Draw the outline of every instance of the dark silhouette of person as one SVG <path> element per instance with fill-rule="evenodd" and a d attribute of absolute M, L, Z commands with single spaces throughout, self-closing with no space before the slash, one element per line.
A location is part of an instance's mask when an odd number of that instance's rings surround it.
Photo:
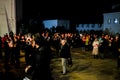
<path fill-rule="evenodd" d="M 0 58 L 1 60 L 3 56 L 2 53 L 2 37 L 0 35 Z"/>
<path fill-rule="evenodd" d="M 47 54 L 47 50 L 44 44 L 44 38 L 41 36 L 35 39 L 35 43 L 31 45 L 34 46 L 34 52 L 33 50 L 34 54 L 33 52 L 34 55 L 32 60 L 30 64 L 29 62 L 29 64 L 25 69 L 25 73 L 26 71 L 29 75 L 29 72 L 31 74 L 32 72 L 32 80 L 42 80 L 40 79 L 49 80 L 53 79 L 51 78 L 49 62 L 48 63 L 49 59 L 48 61 L 49 57 Z"/>
<path fill-rule="evenodd" d="M 119 70 L 120 66 L 120 37 L 115 37 L 114 46 L 113 44 L 114 49 L 112 50 L 114 50 L 114 54 L 117 59 L 117 67 Z"/>
<path fill-rule="evenodd" d="M 4 68 L 7 70 L 11 69 L 10 68 L 9 62 L 10 60 L 10 56 L 9 49 L 8 40 L 9 42 L 8 37 L 5 37 L 4 46 L 4 51 L 5 55 L 4 62 Z"/>

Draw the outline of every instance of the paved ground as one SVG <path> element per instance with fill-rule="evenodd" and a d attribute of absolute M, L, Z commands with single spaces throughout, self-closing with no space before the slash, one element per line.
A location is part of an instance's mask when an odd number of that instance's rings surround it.
<path fill-rule="evenodd" d="M 54 79 L 57 80 L 120 80 L 120 70 L 117 70 L 116 67 L 116 59 L 109 58 L 107 59 L 93 59 L 93 57 L 91 55 L 91 51 L 85 52 L 86 53 L 81 52 L 80 48 L 74 48 L 71 50 L 73 62 L 73 66 L 70 68 L 68 68 L 68 74 L 64 75 L 61 75 L 60 70 L 61 72 L 61 63 L 60 59 L 56 58 L 52 59 L 53 65 L 52 63 L 53 69 L 53 71 L 52 71 Z"/>
<path fill-rule="evenodd" d="M 62 70 L 61 67 L 61 62 L 60 58 L 59 58 L 55 56 L 52 58 L 51 63 L 51 70 L 52 76 L 54 79 L 55 80 L 120 80 L 120 70 L 116 69 L 116 59 L 111 58 L 103 59 L 93 59 L 93 57 L 91 55 L 91 51 L 83 52 L 85 53 L 81 52 L 80 48 L 72 48 L 71 51 L 73 62 L 73 66 L 69 68 L 68 69 L 68 73 L 66 75 L 62 75 L 61 70 Z M 21 78 L 23 78 L 25 74 L 24 73 L 25 64 L 24 59 L 24 53 L 21 53 L 21 57 L 20 59 L 21 63 L 21 67 L 18 69 L 14 68 L 14 66 L 10 66 L 13 67 L 9 70 L 11 71 L 5 72 L 5 69 L 3 67 L 3 62 L 1 59 L 0 64 L 0 80 L 24 80 Z M 53 55 L 55 54 L 54 52 Z"/>

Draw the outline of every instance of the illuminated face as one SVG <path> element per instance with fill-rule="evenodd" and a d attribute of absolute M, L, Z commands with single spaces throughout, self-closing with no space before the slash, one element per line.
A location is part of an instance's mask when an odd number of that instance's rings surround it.
<path fill-rule="evenodd" d="M 66 42 L 66 40 L 61 40 L 61 45 L 64 45 Z"/>

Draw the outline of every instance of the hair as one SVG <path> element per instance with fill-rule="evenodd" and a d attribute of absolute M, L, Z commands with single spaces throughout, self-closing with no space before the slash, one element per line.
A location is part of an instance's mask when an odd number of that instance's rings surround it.
<path fill-rule="evenodd" d="M 41 46 L 43 46 L 45 41 L 44 42 L 44 37 L 40 36 L 41 37 L 36 37 L 35 39 L 35 43 Z"/>

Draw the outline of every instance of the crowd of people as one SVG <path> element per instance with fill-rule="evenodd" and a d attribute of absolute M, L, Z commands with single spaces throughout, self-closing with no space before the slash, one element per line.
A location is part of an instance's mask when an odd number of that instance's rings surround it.
<path fill-rule="evenodd" d="M 25 52 L 25 61 L 26 65 L 25 69 L 25 73 L 32 75 L 32 80 L 40 80 L 38 79 L 43 78 L 46 80 L 50 80 L 50 62 L 52 57 L 51 52 L 52 54 L 51 47 L 55 48 L 56 52 L 55 56 L 56 55 L 61 58 L 62 72 L 62 74 L 66 74 L 67 72 L 67 67 L 66 69 L 67 61 L 68 59 L 72 59 L 70 49 L 75 47 L 79 47 L 81 48 L 83 53 L 87 51 L 92 51 L 92 53 L 90 53 L 93 57 L 95 59 L 99 58 L 103 59 L 108 58 L 117 58 L 117 68 L 120 68 L 120 36 L 118 35 L 113 36 L 108 34 L 93 34 L 83 33 L 79 34 L 75 33 L 52 33 L 45 31 L 46 32 L 31 34 L 29 33 L 24 35 L 20 34 L 17 35 L 13 33 L 7 34 L 7 33 L 2 37 L 0 37 L 0 59 L 3 59 L 4 61 L 4 67 L 7 71 L 11 67 L 9 66 L 14 65 L 15 68 L 20 68 L 20 50 Z M 48 77 L 43 76 L 46 75 L 47 75 L 48 72 Z M 4 51 L 4 55 L 3 57 L 3 53 Z"/>

